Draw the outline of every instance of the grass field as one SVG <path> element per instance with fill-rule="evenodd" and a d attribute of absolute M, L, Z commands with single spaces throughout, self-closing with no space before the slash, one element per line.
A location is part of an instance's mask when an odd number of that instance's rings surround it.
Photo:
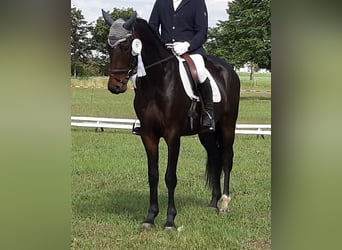
<path fill-rule="evenodd" d="M 164 176 L 166 164 L 166 146 L 162 140 L 160 147 L 160 178 L 159 191 L 160 213 L 156 220 L 156 231 L 140 231 L 140 225 L 147 213 L 149 197 L 146 160 L 144 149 L 139 136 L 134 136 L 128 131 L 108 129 L 103 132 L 96 132 L 92 129 L 82 128 L 72 128 L 72 165 L 72 216 L 71 249 L 271 249 L 271 137 L 266 135 L 264 140 L 251 135 L 237 135 L 234 148 L 235 152 L 234 164 L 231 180 L 231 196 L 230 211 L 227 216 L 221 216 L 207 208 L 211 192 L 205 185 L 205 153 L 196 136 L 184 137 L 182 139 L 178 169 L 178 184 L 176 190 L 176 203 L 178 214 L 175 221 L 179 231 L 165 232 L 161 229 L 165 221 L 167 198 Z M 135 118 L 132 104 L 134 93 L 130 89 L 124 94 L 114 96 L 104 89 L 72 89 L 72 100 L 71 115 L 128 118 Z M 271 94 L 241 94 L 240 112 L 238 123 L 271 123 Z M 270 89 L 270 79 L 265 78 L 265 89 Z"/>
<path fill-rule="evenodd" d="M 256 73 L 254 78 L 255 84 L 253 81 L 249 80 L 249 73 L 247 73 L 241 72 L 243 73 L 239 73 L 239 75 L 241 83 L 241 89 L 250 89 L 267 90 L 271 90 L 271 74 L 269 73 Z M 108 77 L 103 76 L 105 77 L 92 77 L 72 78 L 71 81 L 71 85 L 73 86 L 94 87 L 105 88 L 107 84 L 108 78 Z"/>

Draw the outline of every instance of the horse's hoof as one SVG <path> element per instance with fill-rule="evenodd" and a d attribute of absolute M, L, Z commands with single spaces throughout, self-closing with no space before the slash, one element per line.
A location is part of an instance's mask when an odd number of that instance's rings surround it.
<path fill-rule="evenodd" d="M 164 225 L 164 231 L 173 231 L 177 230 L 176 226 L 175 225 L 173 222 L 166 222 Z"/>
<path fill-rule="evenodd" d="M 178 229 L 174 226 L 165 226 L 164 229 L 164 231 L 175 231 Z"/>
<path fill-rule="evenodd" d="M 221 208 L 218 210 L 219 214 L 224 216 L 225 215 L 229 212 L 228 208 Z"/>
<path fill-rule="evenodd" d="M 222 215 L 226 215 L 228 213 L 229 209 L 228 205 L 231 200 L 231 197 L 227 195 L 223 194 L 225 195 L 222 195 L 222 202 L 221 206 L 219 210 L 219 214 Z"/>
<path fill-rule="evenodd" d="M 155 228 L 155 225 L 150 223 L 145 223 L 147 222 L 143 223 L 142 222 L 141 229 L 144 230 L 151 230 Z"/>

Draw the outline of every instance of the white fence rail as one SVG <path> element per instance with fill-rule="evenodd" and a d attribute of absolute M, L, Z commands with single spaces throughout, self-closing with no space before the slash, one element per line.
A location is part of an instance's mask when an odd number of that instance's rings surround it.
<path fill-rule="evenodd" d="M 90 117 L 75 116 L 71 116 L 71 126 L 82 127 L 91 127 L 99 129 L 107 128 L 118 129 L 127 129 L 131 130 L 133 127 L 133 125 L 139 125 L 140 121 L 137 119 L 130 119 L 112 118 Z M 236 124 L 236 134 L 264 135 L 271 135 L 271 124 Z"/>

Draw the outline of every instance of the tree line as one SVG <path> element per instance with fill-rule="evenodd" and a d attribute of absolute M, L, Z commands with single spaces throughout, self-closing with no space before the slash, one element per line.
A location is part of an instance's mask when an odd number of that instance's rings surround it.
<path fill-rule="evenodd" d="M 208 35 L 208 39 L 205 44 L 205 48 L 208 54 L 216 56 L 226 61 L 236 68 L 248 64 L 250 68 L 250 78 L 253 79 L 253 75 L 256 69 L 263 68 L 271 70 L 271 25 L 270 0 L 235 0 L 227 3 L 227 20 L 219 21 L 215 27 L 209 28 Z M 105 47 L 109 28 L 105 23 L 101 15 L 95 22 L 88 23 L 85 19 L 80 9 L 75 8 L 71 8 L 71 76 L 75 77 L 84 76 L 99 76 L 108 74 L 109 59 Z M 110 13 L 113 19 L 124 18 L 128 18 L 133 12 L 134 8 L 120 9 L 114 8 Z"/>

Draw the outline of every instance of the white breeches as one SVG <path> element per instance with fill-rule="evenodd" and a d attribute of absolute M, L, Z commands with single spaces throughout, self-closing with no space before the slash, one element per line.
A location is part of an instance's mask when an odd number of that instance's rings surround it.
<path fill-rule="evenodd" d="M 203 55 L 197 54 L 191 54 L 190 56 L 192 59 L 196 67 L 197 72 L 198 74 L 199 82 L 202 83 L 205 81 L 208 76 L 207 71 L 205 67 L 204 60 L 202 56 Z"/>

